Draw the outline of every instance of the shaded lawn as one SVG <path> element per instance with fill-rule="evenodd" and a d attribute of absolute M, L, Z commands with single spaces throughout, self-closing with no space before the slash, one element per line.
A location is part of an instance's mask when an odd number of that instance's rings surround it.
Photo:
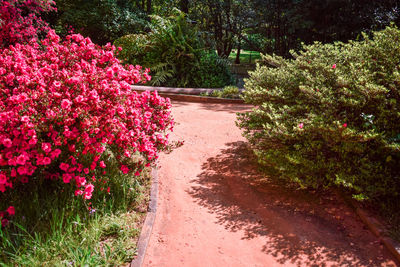
<path fill-rule="evenodd" d="M 242 48 L 240 55 L 240 62 L 241 64 L 246 63 L 255 63 L 255 60 L 260 59 L 261 59 L 261 57 L 260 52 L 255 51 L 243 50 Z M 236 57 L 237 49 L 233 49 L 230 55 L 229 54 L 229 59 L 233 62 L 235 61 Z"/>

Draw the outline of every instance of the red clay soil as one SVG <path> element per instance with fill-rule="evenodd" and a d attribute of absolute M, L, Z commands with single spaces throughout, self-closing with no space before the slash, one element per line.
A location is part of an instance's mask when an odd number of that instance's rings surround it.
<path fill-rule="evenodd" d="M 248 106 L 238 105 L 174 102 L 173 107 L 173 114 L 178 124 L 172 137 L 175 140 L 184 140 L 185 144 L 171 153 L 160 157 L 159 182 L 159 190 L 157 215 L 144 261 L 144 266 L 273 266 L 396 266 L 394 259 L 374 235 L 370 233 L 351 209 L 337 196 L 332 193 L 316 193 L 288 188 L 271 179 L 260 174 L 259 169 L 239 129 L 235 126 L 236 112 L 247 110 Z"/>

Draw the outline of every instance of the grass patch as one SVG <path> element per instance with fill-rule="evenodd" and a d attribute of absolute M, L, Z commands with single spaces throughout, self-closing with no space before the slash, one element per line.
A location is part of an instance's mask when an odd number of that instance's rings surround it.
<path fill-rule="evenodd" d="M 78 198 L 73 196 L 73 185 L 70 190 L 56 190 L 61 181 L 48 181 L 48 184 L 23 192 L 21 198 L 25 200 L 25 204 L 19 202 L 19 210 L 35 209 L 29 213 L 22 213 L 11 221 L 9 226 L 0 231 L 0 266 L 117 266 L 131 261 L 137 252 L 136 243 L 140 232 L 140 228 L 146 214 L 149 197 L 150 179 L 150 170 L 146 170 L 141 177 L 134 177 L 117 172 L 111 174 L 113 178 L 109 180 L 110 192 L 105 189 L 101 190 L 89 201 L 85 202 Z"/>
<path fill-rule="evenodd" d="M 251 64 L 255 63 L 256 60 L 261 59 L 261 57 L 260 52 L 257 51 L 241 50 L 240 57 L 240 63 L 243 64 Z M 237 49 L 233 49 L 230 55 L 229 54 L 229 59 L 233 62 L 235 61 L 237 52 Z"/>
<path fill-rule="evenodd" d="M 205 92 L 207 93 L 202 93 L 199 95 L 204 96 L 214 97 L 223 98 L 236 99 L 240 99 L 240 94 L 241 94 L 237 86 L 226 86 L 221 90 L 217 89 L 213 90 L 211 93 Z"/>

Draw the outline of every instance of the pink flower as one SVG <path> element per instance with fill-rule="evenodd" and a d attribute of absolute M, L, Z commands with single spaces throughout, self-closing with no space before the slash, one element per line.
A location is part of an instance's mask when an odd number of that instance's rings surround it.
<path fill-rule="evenodd" d="M 99 166 L 102 168 L 106 168 L 106 166 L 104 162 L 105 161 L 100 161 Z"/>
<path fill-rule="evenodd" d="M 53 84 L 55 88 L 60 88 L 61 87 L 61 83 L 58 81 L 54 81 Z"/>
<path fill-rule="evenodd" d="M 61 150 L 59 149 L 55 149 L 55 150 L 51 152 L 51 156 L 53 159 L 57 157 L 61 154 Z"/>
<path fill-rule="evenodd" d="M 51 144 L 49 143 L 42 143 L 42 150 L 47 153 L 51 152 Z"/>
<path fill-rule="evenodd" d="M 26 161 L 26 159 L 24 155 L 21 155 L 17 157 L 16 162 L 17 164 L 21 165 L 25 165 Z"/>
<path fill-rule="evenodd" d="M 298 128 L 303 129 L 304 125 L 305 124 L 301 123 L 298 125 Z"/>
<path fill-rule="evenodd" d="M 7 213 L 11 216 L 14 216 L 15 214 L 15 210 L 14 206 L 9 206 L 7 210 L 6 209 Z"/>
<path fill-rule="evenodd" d="M 9 139 L 7 138 L 3 140 L 3 145 L 8 148 L 10 148 L 12 145 L 12 141 Z"/>
<path fill-rule="evenodd" d="M 29 144 L 31 145 L 35 145 L 37 143 L 37 139 L 38 138 L 34 137 L 33 138 L 29 140 Z"/>
<path fill-rule="evenodd" d="M 125 165 L 121 165 L 121 171 L 125 174 L 127 174 L 129 172 L 129 168 Z"/>
<path fill-rule="evenodd" d="M 64 171 L 68 171 L 69 168 L 69 164 L 65 163 L 61 163 L 59 167 L 60 169 Z"/>
<path fill-rule="evenodd" d="M 336 64 L 333 64 L 332 67 L 332 69 L 336 69 Z"/>
<path fill-rule="evenodd" d="M 81 103 L 84 99 L 85 98 L 81 95 L 79 95 L 74 99 L 76 103 Z"/>
<path fill-rule="evenodd" d="M 5 174 L 1 173 L 0 174 L 0 184 L 3 185 L 7 183 L 7 176 Z"/>
<path fill-rule="evenodd" d="M 93 191 L 94 191 L 94 186 L 93 184 L 89 184 L 85 186 L 84 193 L 84 199 L 91 199 Z"/>
<path fill-rule="evenodd" d="M 85 187 L 85 192 L 87 192 L 92 193 L 94 190 L 94 185 L 92 184 L 87 184 Z"/>
<path fill-rule="evenodd" d="M 65 173 L 62 175 L 63 181 L 65 183 L 70 183 L 70 181 L 72 178 L 71 174 Z"/>
<path fill-rule="evenodd" d="M 51 163 L 51 159 L 48 157 L 44 157 L 43 162 L 44 165 L 49 165 Z"/>
<path fill-rule="evenodd" d="M 345 123 L 342 125 L 345 129 L 347 127 L 347 123 Z"/>
<path fill-rule="evenodd" d="M 29 117 L 27 116 L 22 116 L 21 121 L 26 123 L 29 122 Z"/>
<path fill-rule="evenodd" d="M 64 109 L 69 109 L 71 107 L 72 103 L 71 101 L 67 99 L 63 99 L 61 102 L 61 107 Z"/>
<path fill-rule="evenodd" d="M 17 171 L 19 175 L 23 175 L 27 174 L 27 168 L 25 166 L 21 166 L 17 168 Z"/>

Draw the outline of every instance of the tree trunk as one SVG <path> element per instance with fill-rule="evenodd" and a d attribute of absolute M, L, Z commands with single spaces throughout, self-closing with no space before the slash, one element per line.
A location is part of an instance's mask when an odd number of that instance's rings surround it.
<path fill-rule="evenodd" d="M 239 39 L 237 49 L 236 57 L 235 60 L 235 64 L 240 64 L 240 59 L 241 45 L 241 41 L 239 37 Z"/>
<path fill-rule="evenodd" d="M 152 8 L 151 0 L 147 0 L 146 5 L 147 3 L 146 10 L 147 14 L 151 14 L 151 6 Z"/>
<path fill-rule="evenodd" d="M 187 14 L 189 11 L 189 0 L 181 0 L 180 3 L 180 10 L 185 13 Z"/>

